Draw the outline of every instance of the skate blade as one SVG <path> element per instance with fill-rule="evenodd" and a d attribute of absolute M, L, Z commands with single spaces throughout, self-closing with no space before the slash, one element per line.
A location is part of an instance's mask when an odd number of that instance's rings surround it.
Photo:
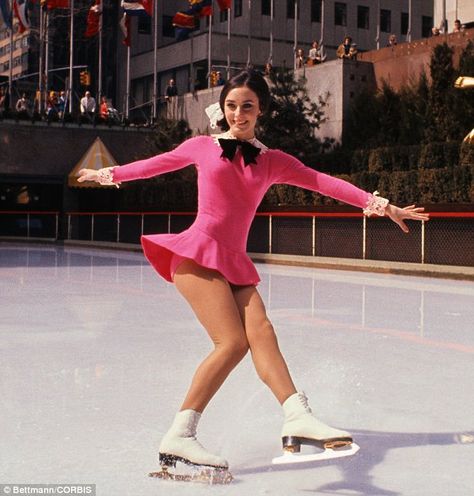
<path fill-rule="evenodd" d="M 272 463 L 275 464 L 289 464 L 309 462 L 314 462 L 334 459 L 351 456 L 357 453 L 360 448 L 357 444 L 351 442 L 351 444 L 341 448 L 335 449 L 326 449 L 322 452 L 318 453 L 308 454 L 292 453 L 285 450 L 283 455 L 278 457 L 273 458 Z"/>
<path fill-rule="evenodd" d="M 170 472 L 167 467 L 163 467 L 161 471 L 148 473 L 149 477 L 158 478 L 164 480 L 182 482 L 193 482 L 204 483 L 209 485 L 220 484 L 228 484 L 232 482 L 233 477 L 229 471 L 225 469 L 201 468 L 195 467 L 189 470 L 188 473 L 180 473 Z"/>

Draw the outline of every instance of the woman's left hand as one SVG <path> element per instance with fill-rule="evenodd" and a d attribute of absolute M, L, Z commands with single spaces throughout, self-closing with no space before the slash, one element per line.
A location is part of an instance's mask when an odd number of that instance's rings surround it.
<path fill-rule="evenodd" d="M 400 226 L 400 228 L 406 233 L 410 232 L 408 228 L 404 221 L 408 219 L 412 220 L 425 221 L 429 221 L 429 214 L 423 213 L 425 208 L 421 207 L 416 207 L 415 205 L 411 205 L 403 208 L 400 208 L 390 204 L 388 204 L 385 210 L 385 215 Z"/>

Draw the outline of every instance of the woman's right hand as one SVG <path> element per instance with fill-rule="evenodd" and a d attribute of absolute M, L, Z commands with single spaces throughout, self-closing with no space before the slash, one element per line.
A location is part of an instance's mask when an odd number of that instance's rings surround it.
<path fill-rule="evenodd" d="M 93 181 L 98 182 L 98 171 L 96 170 L 84 168 L 80 170 L 78 174 L 79 176 L 77 180 L 80 183 L 87 181 Z"/>

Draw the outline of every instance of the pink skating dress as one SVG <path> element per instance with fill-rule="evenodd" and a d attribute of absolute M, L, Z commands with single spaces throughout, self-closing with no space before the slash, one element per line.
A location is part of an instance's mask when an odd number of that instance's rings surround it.
<path fill-rule="evenodd" d="M 238 148 L 232 161 L 221 157 L 222 150 L 216 138 L 229 137 L 228 133 L 214 136 L 200 136 L 189 139 L 173 150 L 148 159 L 113 168 L 111 176 L 114 183 L 147 178 L 180 169 L 193 163 L 197 170 L 198 194 L 198 210 L 196 219 L 190 228 L 178 234 L 162 234 L 142 235 L 141 241 L 146 257 L 158 273 L 168 281 L 172 282 L 170 264 L 174 254 L 191 259 L 205 267 L 217 270 L 231 283 L 237 285 L 257 285 L 260 279 L 255 267 L 246 252 L 248 234 L 258 206 L 269 187 L 274 184 L 283 183 L 299 186 L 365 209 L 365 213 L 373 213 L 375 207 L 382 199 L 366 192 L 346 182 L 311 169 L 293 157 L 279 150 L 269 149 L 255 139 L 249 142 L 261 149 L 255 163 L 245 166 L 241 153 Z"/>

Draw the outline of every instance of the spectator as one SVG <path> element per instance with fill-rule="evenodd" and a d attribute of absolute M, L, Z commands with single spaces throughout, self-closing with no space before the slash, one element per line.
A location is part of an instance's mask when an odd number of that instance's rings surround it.
<path fill-rule="evenodd" d="M 357 46 L 352 43 L 352 39 L 350 36 L 346 36 L 343 41 L 339 46 L 336 53 L 338 58 L 343 59 L 352 59 L 356 58 L 357 52 Z"/>
<path fill-rule="evenodd" d="M 93 117 L 96 110 L 96 101 L 91 95 L 90 91 L 86 91 L 84 96 L 81 100 L 80 103 L 80 107 L 81 115 L 87 117 L 89 117 L 93 121 Z"/>
<path fill-rule="evenodd" d="M 323 45 L 319 45 L 318 41 L 313 41 L 312 46 L 313 47 L 309 50 L 308 59 L 308 64 L 311 65 L 316 65 L 321 63 L 325 61 L 326 57 L 325 53 L 324 55 L 324 50 Z"/>
<path fill-rule="evenodd" d="M 57 108 L 58 108 L 59 119 L 63 119 L 66 105 L 66 95 L 65 91 L 61 91 L 59 96 Z"/>
<path fill-rule="evenodd" d="M 170 79 L 166 88 L 165 93 L 165 100 L 169 101 L 171 98 L 177 96 L 178 94 L 177 88 L 174 79 Z"/>
<path fill-rule="evenodd" d="M 395 34 L 391 34 L 388 40 L 387 47 L 392 47 L 396 46 L 398 42 L 397 43 L 397 38 Z"/>
<path fill-rule="evenodd" d="M 453 34 L 454 33 L 462 32 L 464 31 L 464 27 L 459 19 L 456 19 L 454 22 Z"/>
<path fill-rule="evenodd" d="M 440 35 L 440 29 L 438 28 L 439 27 L 433 26 L 431 31 L 431 35 L 432 37 L 436 37 Z"/>
<path fill-rule="evenodd" d="M 3 87 L 1 85 L 0 87 L 0 116 L 2 115 L 4 110 L 5 110 L 5 91 Z"/>
<path fill-rule="evenodd" d="M 19 115 L 19 117 L 28 117 L 29 111 L 29 102 L 27 98 L 25 93 L 23 93 L 21 98 L 17 101 L 15 108 Z"/>
<path fill-rule="evenodd" d="M 217 71 L 217 79 L 216 86 L 223 86 L 225 84 L 225 80 L 222 75 L 220 71 Z"/>
<path fill-rule="evenodd" d="M 295 63 L 295 67 L 296 69 L 300 69 L 304 67 L 306 62 L 306 61 L 303 48 L 299 48 L 296 52 Z"/>
<path fill-rule="evenodd" d="M 271 63 L 269 62 L 268 61 L 265 65 L 264 73 L 264 77 L 270 77 L 270 76 L 273 72 L 273 67 Z"/>
<path fill-rule="evenodd" d="M 51 91 L 48 96 L 47 98 L 46 107 L 46 117 L 48 122 L 54 121 L 58 119 L 58 97 L 56 92 L 55 91 Z"/>
<path fill-rule="evenodd" d="M 107 121 L 109 117 L 109 107 L 106 96 L 102 96 L 99 111 L 99 117 L 101 121 L 106 122 L 108 122 Z"/>

